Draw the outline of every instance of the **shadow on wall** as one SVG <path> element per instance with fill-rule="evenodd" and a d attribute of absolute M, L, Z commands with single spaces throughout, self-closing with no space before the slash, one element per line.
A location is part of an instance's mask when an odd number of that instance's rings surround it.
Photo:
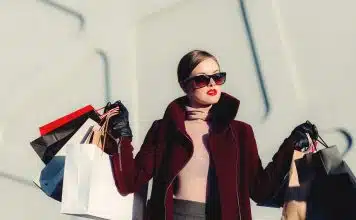
<path fill-rule="evenodd" d="M 252 29 L 249 20 L 247 9 L 245 5 L 245 0 L 239 0 L 240 6 L 240 10 L 242 17 L 243 22 L 247 37 L 253 60 L 254 66 L 258 80 L 258 82 L 262 96 L 264 101 L 264 105 L 265 109 L 264 108 L 265 115 L 264 113 L 263 121 L 267 120 L 267 119 L 270 114 L 271 110 L 271 106 L 268 95 L 268 91 L 267 91 L 260 62 L 260 57 L 256 48 L 256 44 L 253 35 Z M 339 133 L 345 138 L 347 144 L 346 149 L 343 153 L 342 155 L 344 158 L 346 154 L 352 149 L 353 145 L 353 138 L 351 134 L 344 128 L 337 128 L 333 131 Z"/>
<path fill-rule="evenodd" d="M 84 15 L 76 10 L 60 4 L 53 1 L 47 0 L 41 0 L 39 1 L 65 14 L 74 18 L 79 21 L 79 31 L 83 31 L 84 30 L 86 25 L 86 21 Z M 105 81 L 104 90 L 105 88 L 105 102 L 109 102 L 111 100 L 111 96 L 110 91 L 111 91 L 110 80 L 110 66 L 109 59 L 107 53 L 102 49 L 99 48 L 94 51 L 99 55 L 101 60 L 103 64 L 103 69 Z"/>
<path fill-rule="evenodd" d="M 262 70 L 260 63 L 260 59 L 256 48 L 256 43 L 255 43 L 253 35 L 248 16 L 248 13 L 245 5 L 244 0 L 239 0 L 240 5 L 240 9 L 247 37 L 249 43 L 249 47 L 251 51 L 253 57 L 253 61 L 261 93 L 262 93 L 263 101 L 264 99 L 265 112 L 263 120 L 264 122 L 266 120 L 270 113 L 271 107 L 267 92 L 263 75 Z"/>
<path fill-rule="evenodd" d="M 11 174 L 1 171 L 0 172 L 0 178 L 3 178 L 8 179 L 15 182 L 19 183 L 26 186 L 36 188 L 36 187 L 33 182 L 18 176 Z"/>
<path fill-rule="evenodd" d="M 84 15 L 83 15 L 79 12 L 66 6 L 60 4 L 49 0 L 41 0 L 39 1 L 55 9 L 61 11 L 59 12 L 65 13 L 65 14 L 70 16 L 73 17 L 79 21 L 79 31 L 83 31 L 86 23 Z"/>

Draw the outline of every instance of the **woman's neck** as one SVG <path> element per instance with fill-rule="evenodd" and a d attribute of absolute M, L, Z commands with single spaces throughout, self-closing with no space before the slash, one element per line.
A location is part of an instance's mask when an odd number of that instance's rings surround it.
<path fill-rule="evenodd" d="M 196 107 L 188 106 L 184 107 L 186 108 L 186 119 L 189 120 L 204 120 L 204 121 L 208 120 L 209 116 L 209 112 L 212 106 L 213 105 L 208 105 L 210 106 L 202 106 Z"/>

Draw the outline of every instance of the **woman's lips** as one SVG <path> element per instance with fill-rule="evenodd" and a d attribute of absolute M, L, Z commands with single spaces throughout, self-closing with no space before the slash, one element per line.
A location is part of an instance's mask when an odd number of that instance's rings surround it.
<path fill-rule="evenodd" d="M 217 90 L 213 89 L 211 89 L 206 93 L 211 96 L 215 96 L 217 94 Z"/>

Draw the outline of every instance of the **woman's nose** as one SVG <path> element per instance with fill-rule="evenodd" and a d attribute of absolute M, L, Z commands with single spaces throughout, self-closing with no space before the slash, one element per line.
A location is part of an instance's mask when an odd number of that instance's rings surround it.
<path fill-rule="evenodd" d="M 210 80 L 208 86 L 212 87 L 212 86 L 216 85 L 215 80 L 214 82 L 213 78 L 210 78 Z"/>

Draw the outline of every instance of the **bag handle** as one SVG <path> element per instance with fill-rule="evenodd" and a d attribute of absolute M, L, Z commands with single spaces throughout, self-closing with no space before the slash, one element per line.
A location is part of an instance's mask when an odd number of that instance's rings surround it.
<path fill-rule="evenodd" d="M 102 150 L 104 151 L 106 141 L 108 132 L 108 129 L 109 121 L 111 117 L 119 114 L 119 112 L 118 108 L 115 108 L 111 110 L 106 113 L 105 114 L 105 115 L 103 119 L 104 120 L 105 120 L 103 124 L 99 129 L 102 133 L 104 133 L 103 143 Z"/>
<path fill-rule="evenodd" d="M 321 144 L 326 148 L 327 148 L 331 147 L 327 145 L 325 141 L 324 141 L 320 135 L 318 135 L 317 141 Z"/>
<path fill-rule="evenodd" d="M 119 106 L 116 107 L 112 109 L 107 112 L 104 113 L 100 113 L 100 111 L 104 109 L 108 106 L 112 105 L 111 104 L 109 101 L 106 105 L 97 109 L 94 109 L 95 112 L 99 115 L 100 119 L 106 118 L 105 117 L 106 115 L 113 111 L 117 111 L 119 110 Z"/>
<path fill-rule="evenodd" d="M 118 109 L 112 109 L 112 112 L 111 110 L 106 113 L 102 119 L 102 124 L 97 131 L 96 131 L 92 128 L 92 129 L 84 142 L 86 144 L 90 143 L 90 139 L 91 141 L 95 131 L 98 132 L 104 135 L 102 147 L 99 146 L 99 143 L 92 143 L 98 146 L 103 152 L 104 150 L 108 132 L 108 126 L 110 118 L 115 115 L 119 114 L 119 113 Z M 97 140 L 100 141 L 100 138 Z"/>
<path fill-rule="evenodd" d="M 119 107 L 116 107 L 112 109 L 101 115 L 100 117 L 102 120 L 106 118 L 104 117 L 108 117 L 107 116 L 112 114 L 116 112 L 119 112 Z"/>

